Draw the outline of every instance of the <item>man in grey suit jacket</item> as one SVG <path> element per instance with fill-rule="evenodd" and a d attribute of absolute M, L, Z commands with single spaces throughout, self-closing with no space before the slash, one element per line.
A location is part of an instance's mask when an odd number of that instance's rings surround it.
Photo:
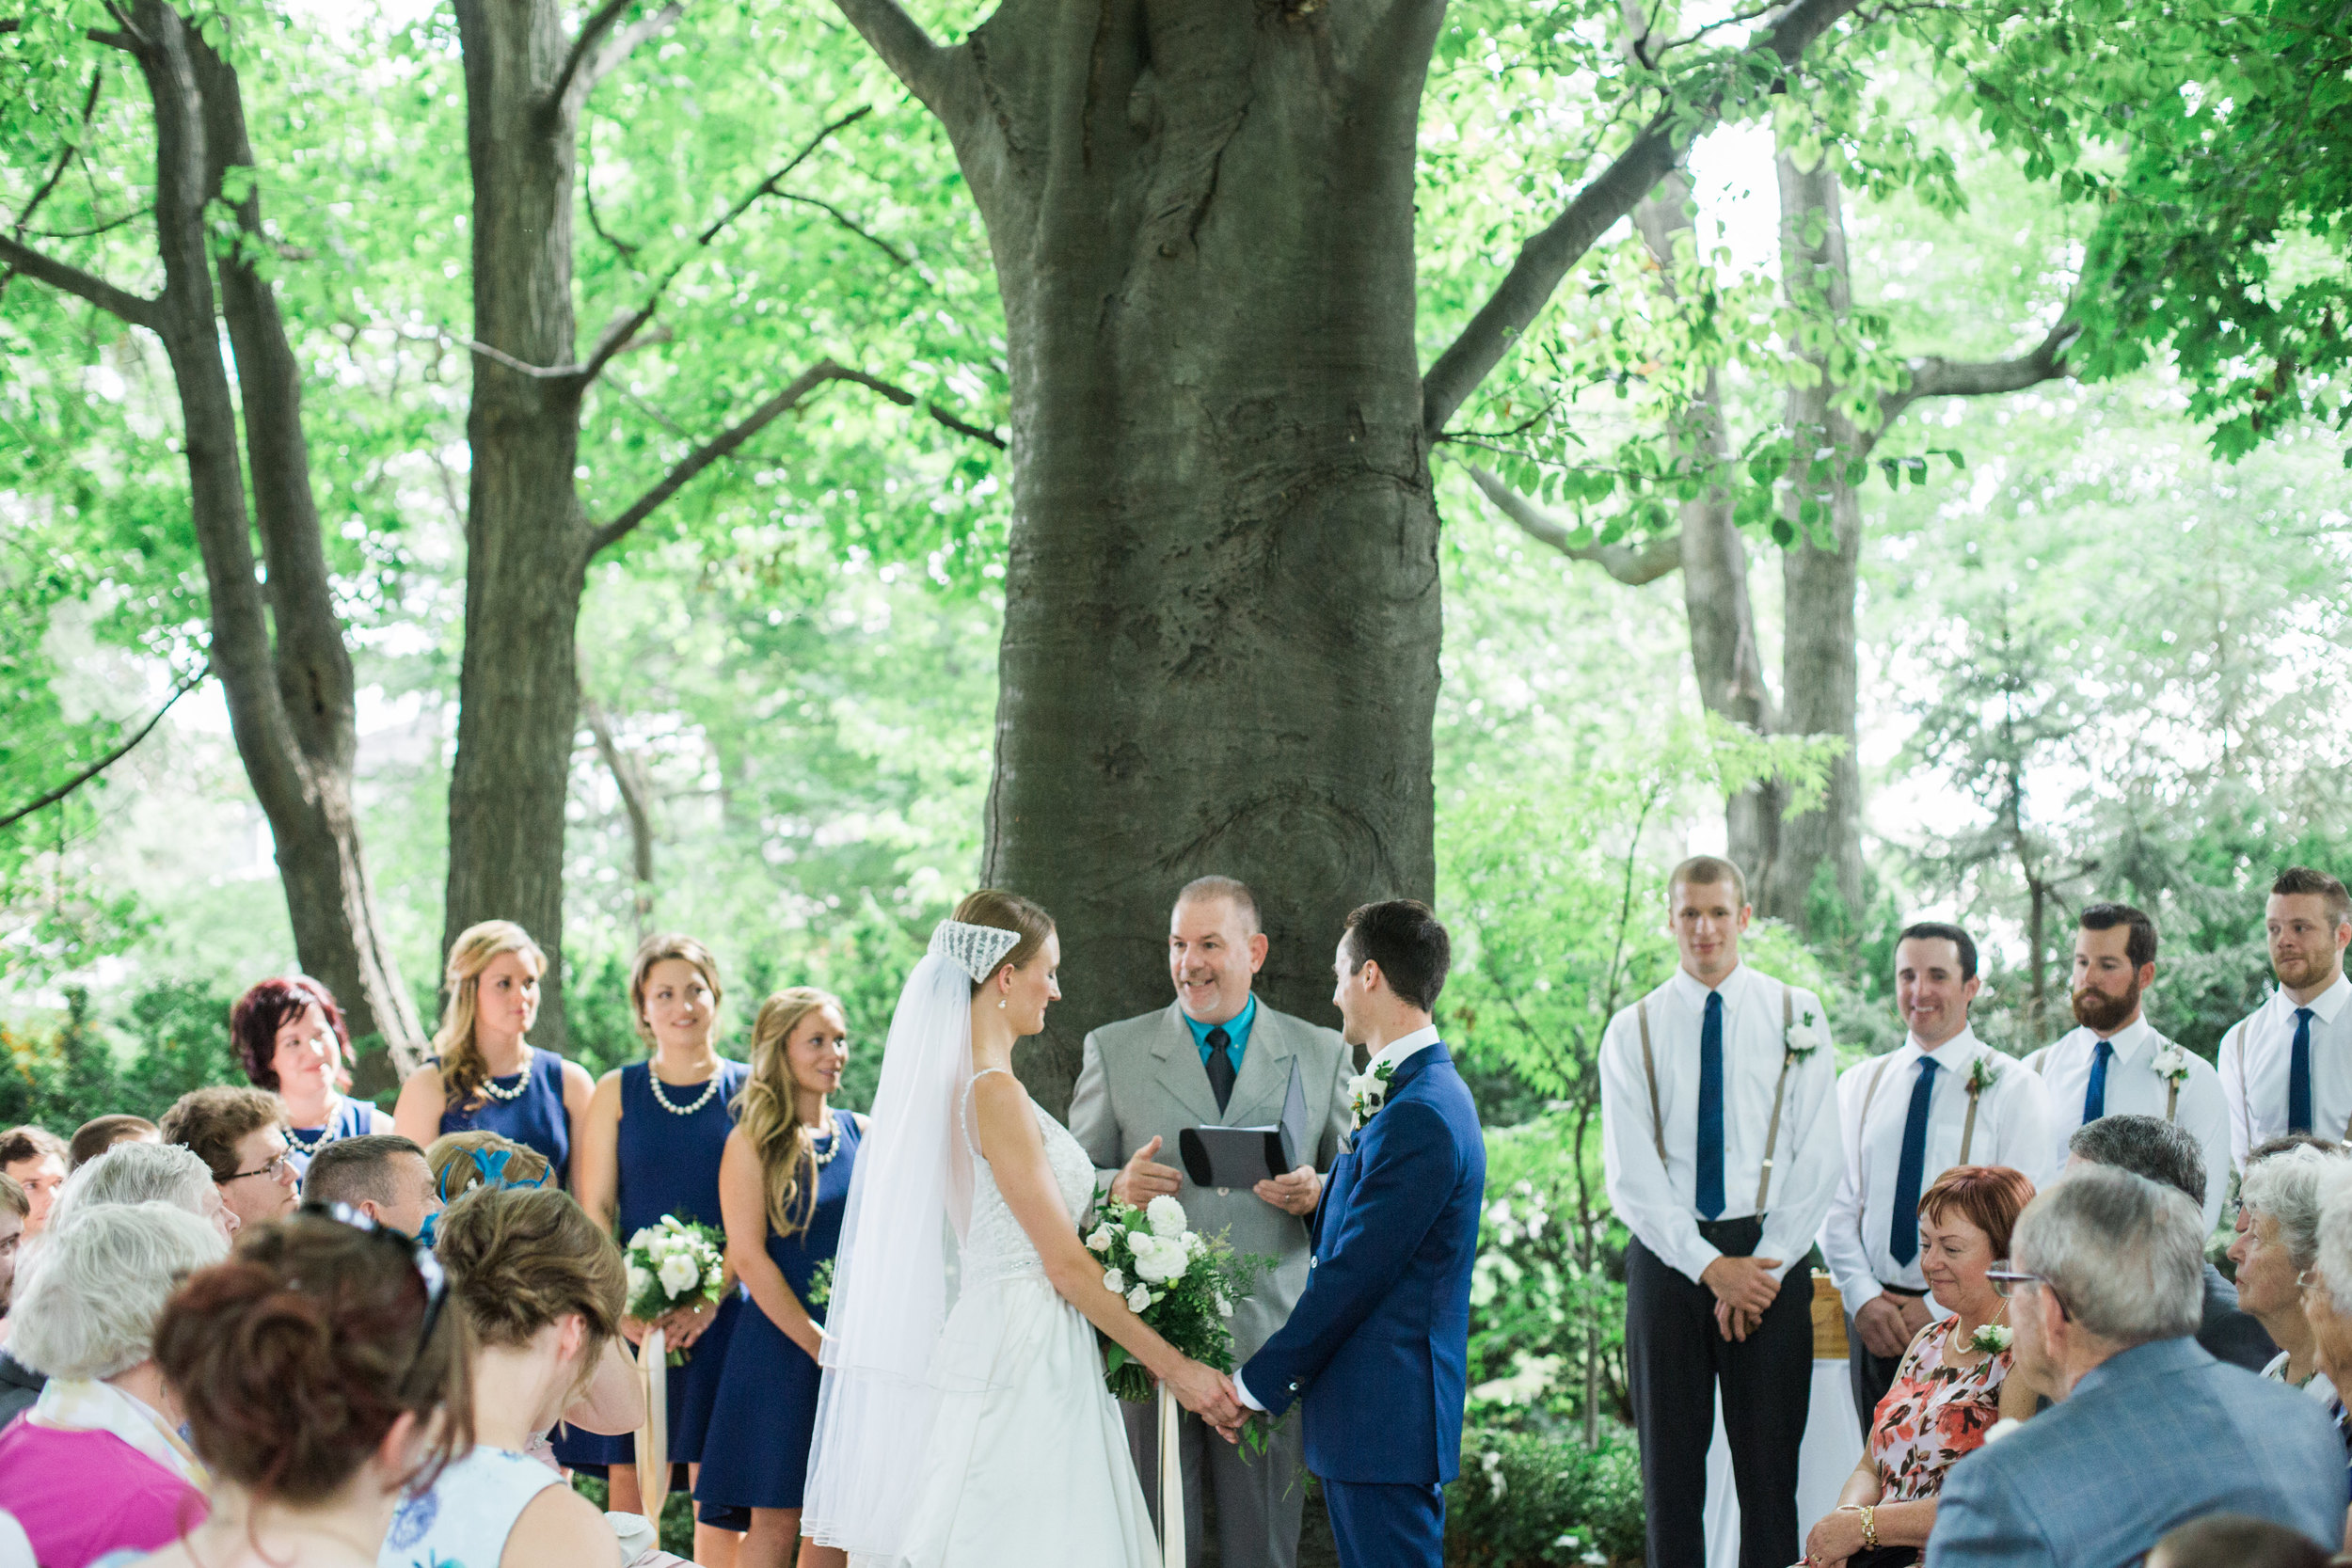
<path fill-rule="evenodd" d="M 1171 917 L 1168 959 L 1177 1000 L 1168 1007 L 1102 1027 L 1088 1035 L 1068 1123 L 1118 1199 L 1141 1206 L 1157 1195 L 1175 1194 L 1198 1230 L 1228 1230 L 1235 1252 L 1274 1257 L 1278 1266 L 1235 1310 L 1232 1323 L 1237 1364 L 1251 1355 L 1286 1320 L 1305 1288 L 1312 1251 L 1308 1223 L 1348 1124 L 1352 1054 L 1338 1032 L 1278 1012 L 1255 998 L 1251 987 L 1268 951 L 1254 895 L 1236 879 L 1207 876 L 1181 891 Z M 1305 1493 L 1303 1425 L 1292 1419 L 1271 1429 L 1268 1449 L 1257 1457 L 1214 1437 L 1197 1416 L 1184 1415 L 1181 1435 L 1189 1561 L 1205 1560 L 1205 1497 L 1216 1498 L 1219 1559 L 1224 1568 L 1295 1568 Z M 1246 1189 L 1200 1189 L 1173 1163 L 1181 1131 L 1199 1125 L 1262 1126 L 1279 1122 L 1294 1061 L 1299 1069 L 1314 1144 L 1295 1169 Z M 1123 1406 L 1131 1447 L 1156 1516 L 1158 1457 L 1153 1406 Z"/>
<path fill-rule="evenodd" d="M 2061 1402 L 1958 1462 L 1946 1479 L 1928 1544 L 1927 1568 L 2116 1568 L 2133 1563 L 2176 1526 L 2220 1512 L 2279 1522 L 2329 1546 L 2342 1540 L 2346 1512 L 2346 1453 L 2323 1408 L 2299 1390 L 2217 1361 L 2195 1342 L 2202 1294 L 2201 1213 L 2183 1195 L 2116 1168 L 2074 1168 L 2026 1208 L 2013 1233 L 2011 1271 L 1993 1277 L 2010 1296 L 2015 1370 Z"/>

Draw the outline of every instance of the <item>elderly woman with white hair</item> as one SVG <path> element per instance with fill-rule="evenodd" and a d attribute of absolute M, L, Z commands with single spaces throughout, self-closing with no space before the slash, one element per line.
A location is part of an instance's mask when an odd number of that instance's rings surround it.
<path fill-rule="evenodd" d="M 117 1550 L 151 1551 L 176 1539 L 208 1517 L 205 1471 L 179 1434 L 178 1402 L 153 1361 L 153 1330 L 167 1300 L 187 1275 L 223 1259 L 228 1248 L 215 1227 L 183 1209 L 164 1202 L 93 1206 L 49 1228 L 20 1290 L 11 1349 L 48 1381 L 37 1404 L 0 1433 L 0 1508 L 22 1524 L 42 1568 L 81 1568 Z"/>
<path fill-rule="evenodd" d="M 2297 1281 L 2316 1263 L 2323 1195 L 2332 1175 L 2352 1168 L 2340 1146 L 2324 1146 L 2299 1141 L 2276 1140 L 2255 1149 L 2248 1158 L 2240 1191 L 2237 1237 L 2230 1246 L 2240 1307 L 2259 1323 L 2280 1351 L 2264 1367 L 2262 1375 L 2298 1386 L 2325 1404 L 2334 1401 L 2337 1387 L 2318 1364 L 2316 1344 Z"/>
<path fill-rule="evenodd" d="M 239 1227 L 237 1216 L 226 1205 L 209 1166 L 190 1148 L 178 1145 L 138 1142 L 119 1143 L 75 1169 L 61 1191 L 52 1212 L 52 1226 L 95 1207 L 161 1201 L 174 1205 L 208 1221 L 227 1243 Z"/>

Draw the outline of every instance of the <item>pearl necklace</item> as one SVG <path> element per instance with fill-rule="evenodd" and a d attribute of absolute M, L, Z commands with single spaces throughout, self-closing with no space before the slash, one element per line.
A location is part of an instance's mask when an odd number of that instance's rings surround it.
<path fill-rule="evenodd" d="M 312 1155 L 326 1139 L 333 1120 L 333 1114 L 331 1106 L 326 1124 L 322 1125 L 314 1136 L 306 1142 L 297 1130 L 288 1126 L 280 1129 L 288 1143 L 290 1151 L 305 1156 Z"/>
<path fill-rule="evenodd" d="M 818 1150 L 816 1138 L 812 1135 L 810 1139 L 810 1146 L 813 1164 L 820 1169 L 830 1164 L 839 1154 L 842 1144 L 837 1125 L 829 1126 L 824 1147 L 821 1152 Z"/>
<path fill-rule="evenodd" d="M 483 1092 L 494 1099 L 510 1102 L 518 1099 L 528 1090 L 530 1081 L 529 1076 L 532 1058 L 527 1054 L 525 1062 L 518 1074 L 518 1083 L 511 1089 L 501 1089 L 486 1072 L 482 1084 Z"/>
<path fill-rule="evenodd" d="M 710 1076 L 702 1092 L 691 1103 L 683 1106 L 673 1103 L 663 1094 L 661 1081 L 652 1064 L 648 1064 L 647 1082 L 654 1101 L 661 1108 L 674 1115 L 681 1117 L 691 1116 L 709 1103 L 720 1088 L 723 1077 L 719 1063 L 714 1060 Z"/>

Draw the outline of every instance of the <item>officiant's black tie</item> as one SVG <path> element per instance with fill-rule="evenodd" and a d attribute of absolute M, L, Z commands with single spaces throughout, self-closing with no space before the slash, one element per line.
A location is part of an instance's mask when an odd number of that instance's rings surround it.
<path fill-rule="evenodd" d="M 1206 1071 L 1220 1112 L 1225 1110 L 1236 1079 L 1236 1069 L 1230 1049 L 1230 1037 L 1221 1025 L 1210 1029 L 1205 1037 L 1208 1050 Z"/>

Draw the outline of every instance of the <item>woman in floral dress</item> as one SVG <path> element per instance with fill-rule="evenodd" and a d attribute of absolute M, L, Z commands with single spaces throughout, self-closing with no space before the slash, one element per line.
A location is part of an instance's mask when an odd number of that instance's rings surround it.
<path fill-rule="evenodd" d="M 1877 1407 L 1866 1453 L 1841 1492 L 1838 1508 L 1815 1524 L 1807 1537 L 1805 1562 L 1824 1568 L 1903 1568 L 1920 1561 L 1935 1518 L 1937 1494 L 1952 1464 L 1983 1443 L 1997 1419 L 2028 1416 L 2035 1405 L 2035 1392 L 2009 1377 L 2013 1361 L 2005 1301 L 1997 1294 L 1986 1272 L 2008 1255 L 2014 1224 L 2035 1190 L 2024 1174 L 2007 1167 L 1965 1166 L 1947 1170 L 1920 1199 L 1920 1263 L 1936 1303 L 1951 1314 L 1925 1326 L 1909 1345 L 1888 1393 Z"/>

